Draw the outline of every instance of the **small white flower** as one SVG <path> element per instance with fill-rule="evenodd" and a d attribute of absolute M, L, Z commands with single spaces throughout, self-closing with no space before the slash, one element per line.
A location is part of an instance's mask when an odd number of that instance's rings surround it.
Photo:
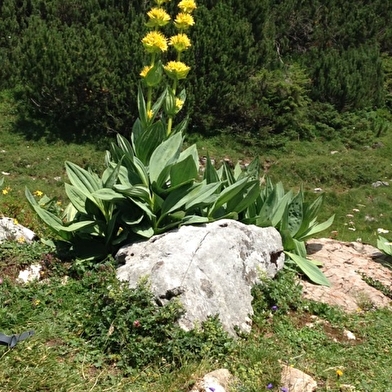
<path fill-rule="evenodd" d="M 355 216 L 352 214 L 346 214 L 346 217 L 350 217 L 351 218 Z"/>
<path fill-rule="evenodd" d="M 385 234 L 389 233 L 389 230 L 384 229 L 382 228 L 378 228 L 377 231 L 378 234 Z"/>
<path fill-rule="evenodd" d="M 349 227 L 348 230 L 355 231 L 357 230 L 353 227 Z"/>
<path fill-rule="evenodd" d="M 360 210 L 356 208 L 353 208 L 352 211 L 355 212 L 359 212 Z"/>

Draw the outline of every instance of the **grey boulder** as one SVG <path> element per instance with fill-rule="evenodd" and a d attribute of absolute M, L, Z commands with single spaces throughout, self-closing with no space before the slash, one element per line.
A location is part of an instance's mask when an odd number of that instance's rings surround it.
<path fill-rule="evenodd" d="M 220 220 L 205 225 L 193 226 L 183 226 L 176 230 L 155 236 L 148 240 L 122 247 L 116 255 L 117 262 L 124 263 L 117 271 L 117 279 L 129 282 L 130 287 L 136 287 L 141 278 L 147 277 L 158 304 L 162 305 L 177 296 L 186 311 L 179 321 L 180 326 L 186 330 L 192 329 L 210 316 L 218 315 L 226 331 L 235 337 L 235 325 L 243 332 L 249 332 L 251 327 L 252 303 L 251 288 L 260 281 L 261 276 L 273 277 L 284 265 L 284 255 L 280 234 L 274 227 L 262 228 L 252 225 L 246 225 L 233 220 Z"/>

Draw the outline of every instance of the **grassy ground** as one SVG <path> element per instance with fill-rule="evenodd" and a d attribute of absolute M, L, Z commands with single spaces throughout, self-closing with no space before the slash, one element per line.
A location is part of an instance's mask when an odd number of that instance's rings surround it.
<path fill-rule="evenodd" d="M 129 293 L 120 287 L 114 287 L 112 270 L 75 271 L 69 263 L 57 259 L 45 245 L 37 243 L 32 246 L 15 243 L 3 243 L 0 249 L 0 331 L 10 334 L 32 329 L 36 331 L 35 336 L 11 349 L 0 345 L 0 391 L 117 391 L 184 392 L 189 390 L 193 382 L 208 371 L 223 367 L 229 368 L 239 381 L 233 390 L 241 392 L 261 392 L 272 382 L 274 391 L 280 391 L 280 363 L 292 365 L 308 373 L 318 381 L 320 391 L 339 391 L 341 383 L 352 385 L 359 391 L 392 391 L 390 380 L 392 361 L 390 350 L 392 343 L 391 311 L 369 308 L 352 315 L 346 315 L 331 307 L 302 300 L 297 282 L 287 270 L 274 281 L 254 290 L 254 328 L 250 335 L 233 342 L 212 322 L 205 333 L 183 334 L 166 321 L 156 322 L 161 317 L 167 321 L 175 310 L 167 310 L 163 315 L 153 311 L 148 312 L 143 292 Z M 347 241 L 360 238 L 365 242 L 375 244 L 377 228 L 392 229 L 391 199 L 392 187 L 373 188 L 371 182 L 392 180 L 392 144 L 387 135 L 380 140 L 385 146 L 376 149 L 347 150 L 337 143 L 292 143 L 283 151 L 260 152 L 247 150 L 226 138 L 204 140 L 194 137 L 201 156 L 208 152 L 218 160 L 226 158 L 247 161 L 253 156 L 258 156 L 270 176 L 276 181 L 280 180 L 289 188 L 298 188 L 302 183 L 310 198 L 315 196 L 314 189 L 321 188 L 328 194 L 322 219 L 336 213 L 335 224 L 324 235 Z M 103 151 L 96 148 L 96 144 L 78 144 L 32 137 L 27 128 L 15 129 L 14 106 L 8 95 L 0 96 L 0 169 L 5 179 L 0 196 L 0 214 L 14 217 L 46 238 L 49 234 L 30 211 L 24 198 L 24 186 L 56 197 L 64 204 L 64 159 L 85 167 L 89 166 L 98 171 L 103 167 Z M 40 282 L 24 286 L 14 282 L 19 270 L 34 262 L 39 262 L 44 266 Z M 351 342 L 342 333 L 346 329 L 354 333 L 357 339 Z M 142 328 L 134 327 L 135 316 Z M 152 358 L 147 366 L 143 358 Z M 277 311 L 270 310 L 273 305 L 279 306 Z M 337 370 L 344 372 L 339 378 Z M 143 363 L 136 367 L 131 363 Z"/>

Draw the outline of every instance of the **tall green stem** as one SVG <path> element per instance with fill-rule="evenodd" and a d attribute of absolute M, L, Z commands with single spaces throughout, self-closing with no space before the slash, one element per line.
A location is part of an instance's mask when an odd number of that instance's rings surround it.
<path fill-rule="evenodd" d="M 172 131 L 173 117 L 171 114 L 168 119 L 167 130 L 167 136 L 169 136 L 170 135 Z M 173 84 L 172 91 L 174 97 L 176 96 L 177 82 L 177 80 L 174 80 Z"/>
<path fill-rule="evenodd" d="M 151 109 L 152 103 L 152 87 L 148 87 L 147 92 L 147 107 L 146 105 L 147 115 Z M 151 67 L 154 67 L 155 63 L 155 54 L 156 53 L 152 54 L 151 65 Z"/>

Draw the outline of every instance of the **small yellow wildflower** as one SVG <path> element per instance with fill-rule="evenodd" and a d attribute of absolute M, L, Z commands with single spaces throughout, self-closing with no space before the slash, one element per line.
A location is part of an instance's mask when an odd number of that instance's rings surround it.
<path fill-rule="evenodd" d="M 178 80 L 186 78 L 187 74 L 189 73 L 190 69 L 187 65 L 182 62 L 176 61 L 170 61 L 164 67 L 164 69 L 169 77 Z"/>
<path fill-rule="evenodd" d="M 166 25 L 170 20 L 171 19 L 164 9 L 153 7 L 147 14 L 150 19 L 149 20 L 146 24 L 147 26 L 152 28 L 157 27 L 162 27 Z"/>
<path fill-rule="evenodd" d="M 40 300 L 38 299 L 34 299 L 33 301 L 33 305 L 36 306 L 38 306 L 40 304 Z"/>
<path fill-rule="evenodd" d="M 193 17 L 190 14 L 186 13 L 180 12 L 177 16 L 175 20 L 175 25 L 178 29 L 183 30 L 187 29 L 195 24 Z"/>
<path fill-rule="evenodd" d="M 9 193 L 9 189 L 7 188 L 6 188 L 2 190 L 2 194 L 5 195 L 7 195 Z"/>
<path fill-rule="evenodd" d="M 141 72 L 140 71 L 140 76 L 144 78 L 145 78 L 148 73 L 152 68 L 151 64 L 150 66 L 146 65 L 148 66 L 144 66 Z"/>
<path fill-rule="evenodd" d="M 191 45 L 191 41 L 190 40 L 186 34 L 181 33 L 171 37 L 169 41 L 169 45 L 171 45 L 179 52 L 181 52 L 188 49 Z"/>
<path fill-rule="evenodd" d="M 194 0 L 181 0 L 178 5 L 178 6 L 182 11 L 186 13 L 190 13 L 195 9 L 197 8 L 196 4 Z"/>
<path fill-rule="evenodd" d="M 21 244 L 25 243 L 25 241 L 26 241 L 24 237 L 18 237 L 17 240 L 17 242 Z"/>
<path fill-rule="evenodd" d="M 342 376 L 343 375 L 343 371 L 339 369 L 337 369 L 336 372 L 336 374 L 338 378 Z"/>
<path fill-rule="evenodd" d="M 58 201 L 55 203 L 59 206 L 63 203 L 60 201 Z"/>
<path fill-rule="evenodd" d="M 148 120 L 149 119 L 151 119 L 152 118 L 154 114 L 152 110 L 148 110 L 147 113 Z"/>
<path fill-rule="evenodd" d="M 163 52 L 167 51 L 167 46 L 168 48 L 166 37 L 161 33 L 157 31 L 150 31 L 142 40 L 142 44 L 143 42 L 144 47 L 148 53 L 156 53 Z"/>
<path fill-rule="evenodd" d="M 176 111 L 179 112 L 182 108 L 184 104 L 184 101 L 178 98 L 176 98 L 175 101 Z"/>
<path fill-rule="evenodd" d="M 13 220 L 14 225 L 18 225 L 19 222 L 18 221 L 15 217 Z"/>
<path fill-rule="evenodd" d="M 34 195 L 39 197 L 43 195 L 43 192 L 39 190 L 35 190 L 37 191 L 33 192 Z"/>

